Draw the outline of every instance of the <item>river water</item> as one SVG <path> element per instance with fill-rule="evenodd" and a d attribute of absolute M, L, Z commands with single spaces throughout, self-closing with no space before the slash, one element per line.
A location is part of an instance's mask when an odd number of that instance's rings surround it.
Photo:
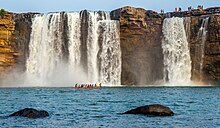
<path fill-rule="evenodd" d="M 220 87 L 114 87 L 104 87 L 106 88 L 94 89 L 85 89 L 63 88 L 0 88 L 0 124 L 1 128 L 10 128 L 8 127 L 23 128 L 41 127 L 48 128 L 58 128 L 62 127 L 67 128 L 147 128 L 145 127 L 154 128 L 181 128 L 185 127 L 194 128 L 208 127 L 212 128 L 216 127 L 220 127 L 220 104 L 219 100 L 220 94 Z M 133 108 L 144 105 L 152 104 L 157 103 L 170 107 L 174 111 L 175 115 L 171 117 L 151 117 L 140 115 L 121 115 L 121 113 Z M 37 119 L 30 119 L 22 117 L 6 117 L 10 114 L 25 107 L 31 107 L 48 111 L 50 115 L 49 117 Z"/>

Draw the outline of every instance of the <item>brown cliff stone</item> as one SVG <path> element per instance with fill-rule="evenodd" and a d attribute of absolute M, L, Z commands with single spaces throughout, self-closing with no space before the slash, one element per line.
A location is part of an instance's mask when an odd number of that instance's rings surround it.
<path fill-rule="evenodd" d="M 115 20 L 119 20 L 120 24 L 120 38 L 122 53 L 122 84 L 127 85 L 141 85 L 152 84 L 156 81 L 162 79 L 163 65 L 163 56 L 161 46 L 162 24 L 162 17 L 157 13 L 152 11 L 148 11 L 141 8 L 135 8 L 127 6 L 113 11 L 111 13 L 111 17 Z"/>
<path fill-rule="evenodd" d="M 201 81 L 205 83 L 214 84 L 220 84 L 220 70 L 219 66 L 220 58 L 220 15 L 216 14 L 209 14 L 211 15 L 197 16 L 191 17 L 191 28 L 190 33 L 191 31 L 190 46 L 190 50 L 193 68 L 192 69 L 192 80 L 195 81 Z M 198 50 L 198 46 L 201 44 L 201 40 L 198 40 L 198 33 L 202 23 L 202 20 L 206 17 L 210 17 L 209 20 L 207 28 L 207 35 L 205 43 L 204 56 L 202 67 L 202 72 L 200 72 L 198 67 L 200 64 L 200 60 L 199 62 L 196 58 L 197 55 L 201 55 L 200 50 Z"/>
<path fill-rule="evenodd" d="M 14 66 L 15 58 L 13 56 L 14 50 L 15 49 L 11 46 L 15 44 L 14 43 L 11 39 L 14 31 L 15 22 L 11 19 L 14 17 L 10 14 L 7 14 L 3 17 L 5 18 L 0 18 L 0 78 L 2 78 L 8 73 L 9 69 L 10 69 Z"/>
<path fill-rule="evenodd" d="M 32 13 L 18 14 L 16 14 L 8 12 L 4 17 L 5 18 L 0 18 L 0 79 L 4 78 L 7 74 L 15 68 L 20 67 L 25 68 L 25 56 L 27 56 L 28 50 L 28 45 L 31 29 L 31 18 L 33 15 Z"/>
<path fill-rule="evenodd" d="M 209 83 L 219 85 L 220 83 L 220 15 L 212 15 L 209 22 L 208 28 L 207 32 L 208 30 L 207 40 L 205 50 L 204 66 L 203 70 L 204 70 L 205 77 L 208 81 Z"/>
<path fill-rule="evenodd" d="M 16 66 L 18 70 L 24 71 L 26 67 L 26 60 L 28 56 L 29 52 L 29 45 L 31 30 L 32 21 L 32 17 L 35 17 L 33 16 L 39 13 L 22 13 L 20 14 L 15 14 L 13 18 L 15 22 L 15 31 L 14 31 L 12 40 L 15 42 L 16 42 L 14 47 L 16 52 L 20 54 L 19 55 L 16 59 Z"/>

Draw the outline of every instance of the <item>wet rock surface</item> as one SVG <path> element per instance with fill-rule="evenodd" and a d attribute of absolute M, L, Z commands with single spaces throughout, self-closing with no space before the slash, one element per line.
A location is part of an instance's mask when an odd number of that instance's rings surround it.
<path fill-rule="evenodd" d="M 150 116 L 173 116 L 174 114 L 174 112 L 168 107 L 158 104 L 151 104 L 153 105 L 149 105 L 138 107 L 134 109 L 128 111 L 122 114 L 140 114 Z"/>
<path fill-rule="evenodd" d="M 31 108 L 27 108 L 23 109 L 14 113 L 8 116 L 18 116 L 32 118 L 41 118 L 49 116 L 49 113 L 46 111 L 42 110 L 38 110 Z"/>

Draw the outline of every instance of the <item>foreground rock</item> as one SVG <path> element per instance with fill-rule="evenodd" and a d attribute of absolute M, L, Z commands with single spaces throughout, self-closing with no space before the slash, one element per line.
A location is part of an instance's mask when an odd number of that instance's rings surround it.
<path fill-rule="evenodd" d="M 174 114 L 173 110 L 172 112 L 170 108 L 162 105 L 156 104 L 151 104 L 153 105 L 148 105 L 139 107 L 128 111 L 122 114 L 139 114 L 153 116 L 173 116 Z"/>
<path fill-rule="evenodd" d="M 49 113 L 46 111 L 42 110 L 38 110 L 31 108 L 27 108 L 23 109 L 14 113 L 8 116 L 19 116 L 31 118 L 40 118 L 49 116 Z"/>

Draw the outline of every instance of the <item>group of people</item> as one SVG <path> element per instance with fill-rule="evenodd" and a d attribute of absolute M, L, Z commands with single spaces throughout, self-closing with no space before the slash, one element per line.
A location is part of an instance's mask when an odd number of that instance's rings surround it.
<path fill-rule="evenodd" d="M 179 7 L 177 8 L 175 8 L 175 12 L 181 12 L 183 10 Z"/>
<path fill-rule="evenodd" d="M 203 5 L 198 5 L 197 9 L 201 11 L 203 10 Z"/>
<path fill-rule="evenodd" d="M 203 9 L 203 5 L 198 5 L 197 8 L 198 10 L 202 11 Z M 178 7 L 176 9 L 175 7 L 175 12 L 181 12 L 182 10 L 182 8 Z M 188 12 L 191 12 L 193 9 L 191 5 L 189 8 L 188 6 Z M 164 14 L 164 9 L 161 9 L 161 13 Z"/>
<path fill-rule="evenodd" d="M 182 8 L 178 7 L 176 9 L 175 7 L 175 12 L 181 12 L 182 10 Z M 197 9 L 201 11 L 202 9 L 203 11 L 203 5 L 198 5 Z M 189 8 L 188 6 L 188 11 L 192 11 L 193 9 L 191 5 Z M 163 14 L 164 13 L 164 9 L 161 9 L 161 13 Z"/>
<path fill-rule="evenodd" d="M 74 88 L 75 87 L 76 88 L 101 88 L 102 87 L 101 84 L 102 83 L 98 84 L 75 84 Z"/>

